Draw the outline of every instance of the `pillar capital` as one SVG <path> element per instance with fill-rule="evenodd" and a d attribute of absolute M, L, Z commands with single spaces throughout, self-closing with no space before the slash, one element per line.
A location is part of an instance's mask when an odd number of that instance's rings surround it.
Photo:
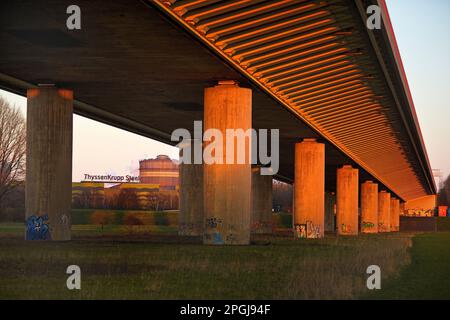
<path fill-rule="evenodd" d="M 239 85 L 238 81 L 234 80 L 219 80 L 217 84 L 219 86 L 224 85 L 239 86 Z"/>
<path fill-rule="evenodd" d="M 301 142 L 300 143 L 304 142 L 307 143 L 318 143 L 316 138 L 303 138 Z"/>
<path fill-rule="evenodd" d="M 27 89 L 27 97 L 28 99 L 32 99 L 44 93 L 45 92 L 52 92 L 56 95 L 60 97 L 69 101 L 73 101 L 73 91 L 69 89 L 63 88 L 59 88 L 53 85 L 39 85 L 38 87 L 34 88 Z"/>

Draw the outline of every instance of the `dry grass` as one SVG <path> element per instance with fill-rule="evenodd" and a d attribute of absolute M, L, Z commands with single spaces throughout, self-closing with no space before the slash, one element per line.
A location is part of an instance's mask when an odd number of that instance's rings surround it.
<path fill-rule="evenodd" d="M 279 293 L 275 298 L 288 299 L 353 299 L 367 291 L 366 284 L 367 275 L 366 270 L 368 266 L 374 264 L 380 266 L 384 280 L 397 274 L 400 269 L 410 263 L 410 257 L 407 249 L 411 246 L 411 235 L 360 237 L 358 239 L 332 240 L 337 249 L 328 254 L 326 258 L 320 254 L 320 248 L 312 249 L 312 256 L 301 259 L 299 269 L 290 271 L 288 287 Z"/>
<path fill-rule="evenodd" d="M 11 236 L 0 238 L 0 298 L 39 299 L 256 299 L 354 299 L 366 293 L 366 268 L 372 264 L 380 265 L 384 279 L 392 276 L 411 261 L 407 250 L 411 245 L 411 234 L 383 235 L 379 234 L 345 238 L 329 237 L 319 240 L 296 240 L 284 237 L 258 238 L 252 246 L 228 247 L 203 246 L 192 239 L 188 243 L 174 235 L 167 235 L 163 238 L 147 238 L 130 242 L 88 238 L 67 243 L 43 242 L 26 242 Z M 82 290 L 74 292 L 65 288 L 66 277 L 65 270 L 70 263 L 80 265 L 82 273 Z M 168 240 L 172 243 L 161 243 Z"/>

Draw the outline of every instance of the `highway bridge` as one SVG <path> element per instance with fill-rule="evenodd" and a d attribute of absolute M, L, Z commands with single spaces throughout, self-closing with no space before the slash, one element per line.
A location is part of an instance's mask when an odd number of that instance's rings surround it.
<path fill-rule="evenodd" d="M 170 139 L 171 132 L 179 127 L 192 129 L 194 120 L 204 120 L 204 127 L 280 129 L 280 169 L 275 178 L 294 184 L 294 223 L 300 236 L 323 237 L 325 230 L 354 236 L 359 232 L 381 232 L 398 231 L 400 208 L 412 201 L 430 201 L 436 190 L 425 146 L 392 27 L 384 0 L 159 0 L 77 1 L 81 14 L 81 30 L 68 30 L 66 9 L 72 1 L 59 0 L 5 1 L 0 4 L 0 88 L 28 97 L 27 126 L 27 217 L 48 214 L 54 240 L 70 240 L 70 199 L 72 144 L 72 117 L 74 113 L 164 142 L 174 144 Z M 202 235 L 206 244 L 249 244 L 251 232 L 268 232 L 267 224 L 271 214 L 270 177 L 258 176 L 259 168 L 249 165 L 181 166 L 181 231 L 187 235 Z M 367 8 L 375 4 L 381 11 L 381 29 L 367 29 Z"/>

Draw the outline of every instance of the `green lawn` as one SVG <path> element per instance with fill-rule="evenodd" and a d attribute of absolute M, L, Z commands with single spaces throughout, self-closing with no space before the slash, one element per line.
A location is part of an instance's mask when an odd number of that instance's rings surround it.
<path fill-rule="evenodd" d="M 125 226 L 106 226 L 102 232 L 101 227 L 86 225 L 73 227 L 73 241 L 63 243 L 53 242 L 26 242 L 22 240 L 23 226 L 19 224 L 1 224 L 0 229 L 0 298 L 5 299 L 188 299 L 262 299 L 355 298 L 367 290 L 365 284 L 367 265 L 378 263 L 384 271 L 383 277 L 391 275 L 409 262 L 408 248 L 411 242 L 411 235 L 366 235 L 355 238 L 329 237 L 319 240 L 300 240 L 279 236 L 255 238 L 251 246 L 203 246 L 200 239 L 178 237 L 174 229 L 163 229 L 159 226 L 139 226 L 130 232 Z M 66 287 L 66 267 L 72 264 L 80 265 L 82 275 L 82 290 L 70 292 Z"/>
<path fill-rule="evenodd" d="M 404 268 L 398 276 L 382 285 L 382 290 L 378 290 L 364 297 L 374 299 L 450 299 L 450 232 L 434 233 L 419 234 L 413 238 L 413 246 L 411 250 L 411 264 Z"/>

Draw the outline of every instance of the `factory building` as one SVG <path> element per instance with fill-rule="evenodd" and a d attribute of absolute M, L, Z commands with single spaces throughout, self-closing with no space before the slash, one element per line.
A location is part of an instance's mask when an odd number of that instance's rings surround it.
<path fill-rule="evenodd" d="M 166 155 L 159 155 L 153 159 L 147 159 L 139 161 L 139 182 L 130 182 L 122 176 L 114 176 L 111 181 L 107 178 L 102 178 L 110 176 L 94 175 L 89 177 L 99 177 L 100 180 L 91 180 L 72 183 L 72 207 L 77 208 L 92 208 L 98 209 L 102 208 L 119 209 L 160 210 L 178 209 L 179 183 L 178 163 Z"/>

